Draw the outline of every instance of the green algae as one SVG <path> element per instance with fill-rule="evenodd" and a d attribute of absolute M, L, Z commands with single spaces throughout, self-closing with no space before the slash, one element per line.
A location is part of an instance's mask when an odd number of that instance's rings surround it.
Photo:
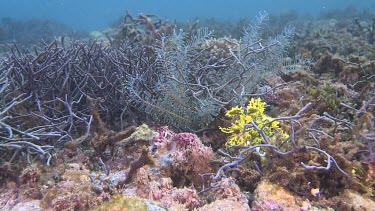
<path fill-rule="evenodd" d="M 99 206 L 99 207 L 93 210 L 98 211 L 110 211 L 108 210 L 115 211 L 145 211 L 149 210 L 147 205 L 144 200 L 138 197 L 125 197 L 121 195 L 118 194 L 113 196 L 110 202 L 106 202 Z"/>

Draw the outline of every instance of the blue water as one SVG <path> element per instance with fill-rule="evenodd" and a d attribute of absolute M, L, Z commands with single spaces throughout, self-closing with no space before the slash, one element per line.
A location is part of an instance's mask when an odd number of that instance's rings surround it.
<path fill-rule="evenodd" d="M 0 18 L 7 17 L 22 20 L 33 18 L 50 19 L 63 23 L 77 30 L 100 30 L 108 27 L 109 24 L 125 14 L 125 9 L 128 9 L 131 14 L 135 15 L 139 13 L 153 13 L 170 20 L 176 19 L 180 21 L 191 20 L 197 17 L 213 17 L 224 20 L 233 19 L 237 19 L 241 17 L 253 17 L 259 10 L 265 10 L 270 13 L 276 13 L 286 11 L 292 9 L 315 16 L 321 12 L 333 9 L 341 9 L 353 4 L 358 8 L 371 8 L 375 12 L 375 0 L 288 0 L 231 0 L 160 0 L 0 0 Z"/>

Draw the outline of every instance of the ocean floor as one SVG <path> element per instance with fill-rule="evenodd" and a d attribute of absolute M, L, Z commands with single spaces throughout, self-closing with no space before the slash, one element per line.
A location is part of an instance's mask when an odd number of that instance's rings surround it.
<path fill-rule="evenodd" d="M 355 19 L 353 15 L 344 15 L 346 11 L 337 11 L 314 20 L 296 20 L 294 14 L 270 17 L 270 27 L 277 30 L 287 23 L 294 24 L 296 29 L 287 51 L 288 56 L 273 74 L 266 75 L 256 83 L 255 95 L 244 95 L 247 101 L 242 106 L 247 112 L 237 110 L 229 103 L 211 116 L 203 130 L 187 131 L 187 124 L 168 120 L 166 115 L 182 116 L 186 102 L 179 103 L 181 107 L 175 112 L 167 107 L 142 112 L 141 102 L 125 111 L 131 98 L 124 98 L 118 87 L 124 87 L 123 75 L 108 70 L 142 70 L 142 76 L 152 73 L 153 61 L 148 59 L 153 51 L 152 44 L 161 42 L 158 37 L 162 33 L 169 33 L 175 26 L 166 22 L 155 22 L 153 17 L 127 15 L 119 27 L 91 33 L 84 40 L 89 44 L 75 43 L 68 37 L 61 37 L 56 41 L 28 53 L 14 46 L 2 51 L 0 86 L 2 101 L 0 105 L 0 210 L 257 210 L 375 210 L 375 71 L 374 18 Z M 178 25 L 191 34 L 206 24 L 219 29 L 216 37 L 207 39 L 199 48 L 210 50 L 194 60 L 205 59 L 207 65 L 220 64 L 222 68 L 237 60 L 232 51 L 241 39 L 238 30 L 240 23 L 222 23 L 211 19 L 197 23 L 182 23 Z M 242 146 L 228 144 L 231 137 L 238 142 L 245 133 L 250 137 Z M 264 106 L 256 107 L 246 106 L 251 98 L 260 98 Z M 133 49 L 125 42 L 125 38 L 134 41 L 140 49 L 128 54 Z M 179 88 L 159 85 L 158 93 Z M 277 132 L 267 123 L 261 123 L 265 118 L 276 123 Z M 179 101 L 168 95 L 154 97 L 160 102 L 164 99 Z M 135 91 L 140 85 L 140 75 L 134 74 Z M 154 89 L 144 93 L 138 99 L 147 99 Z M 217 74 L 232 74 L 221 69 L 215 69 Z M 234 109 L 237 113 L 231 117 L 225 114 Z M 260 110 L 259 116 L 251 116 L 251 112 Z M 232 128 L 226 134 L 219 127 Z M 199 92 L 186 95 L 199 97 Z M 114 51 L 110 46 L 121 46 Z M 236 122 L 243 127 L 235 128 Z M 43 72 L 52 68 L 54 72 Z M 153 107 L 164 105 L 155 103 Z"/>

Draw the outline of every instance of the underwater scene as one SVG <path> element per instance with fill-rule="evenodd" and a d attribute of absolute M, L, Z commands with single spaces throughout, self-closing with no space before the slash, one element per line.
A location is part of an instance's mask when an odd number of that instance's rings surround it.
<path fill-rule="evenodd" d="M 323 1 L 283 1 L 208 0 L 204 1 L 130 0 L 117 1 L 81 0 L 0 0 L 0 210 L 50 211 L 91 210 L 106 211 L 221 210 L 225 211 L 302 210 L 375 210 L 375 1 Z"/>

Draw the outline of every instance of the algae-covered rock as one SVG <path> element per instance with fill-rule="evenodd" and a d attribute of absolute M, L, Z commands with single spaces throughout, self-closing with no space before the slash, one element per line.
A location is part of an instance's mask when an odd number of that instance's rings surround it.
<path fill-rule="evenodd" d="M 117 195 L 113 196 L 110 202 L 106 202 L 97 208 L 93 210 L 97 211 L 162 211 L 166 209 L 160 208 L 159 207 L 145 200 L 138 197 L 125 197 L 121 195 Z"/>
<path fill-rule="evenodd" d="M 232 198 L 228 198 L 230 199 L 223 199 L 217 200 L 210 204 L 208 204 L 198 209 L 200 211 L 223 210 L 244 211 L 249 211 L 250 209 L 248 205 L 248 204 L 245 203 L 245 204 Z"/>
<path fill-rule="evenodd" d="M 354 210 L 361 211 L 374 210 L 375 208 L 375 202 L 370 199 L 370 198 L 364 195 L 362 195 L 352 190 L 346 190 L 345 189 L 341 195 L 334 198 L 333 201 L 336 202 L 336 208 L 339 210 Z"/>
<path fill-rule="evenodd" d="M 9 210 L 14 211 L 39 211 L 43 210 L 40 206 L 40 200 L 29 200 L 31 201 L 27 201 L 21 202 L 17 204 L 11 209 Z M 1 211 L 2 209 L 3 208 L 0 208 Z M 7 209 L 5 208 L 3 209 L 5 210 Z"/>
<path fill-rule="evenodd" d="M 157 133 L 149 128 L 146 124 L 143 124 L 136 128 L 136 129 L 129 137 L 119 142 L 118 145 L 123 146 L 123 145 L 127 145 L 128 143 L 132 143 L 140 141 L 151 141 L 156 134 L 157 136 Z"/>
<path fill-rule="evenodd" d="M 254 200 L 252 203 L 252 209 L 259 210 L 308 210 L 311 205 L 308 201 L 304 201 L 304 200 L 281 186 L 271 183 L 267 181 L 261 181 L 258 186 L 254 193 Z"/>

